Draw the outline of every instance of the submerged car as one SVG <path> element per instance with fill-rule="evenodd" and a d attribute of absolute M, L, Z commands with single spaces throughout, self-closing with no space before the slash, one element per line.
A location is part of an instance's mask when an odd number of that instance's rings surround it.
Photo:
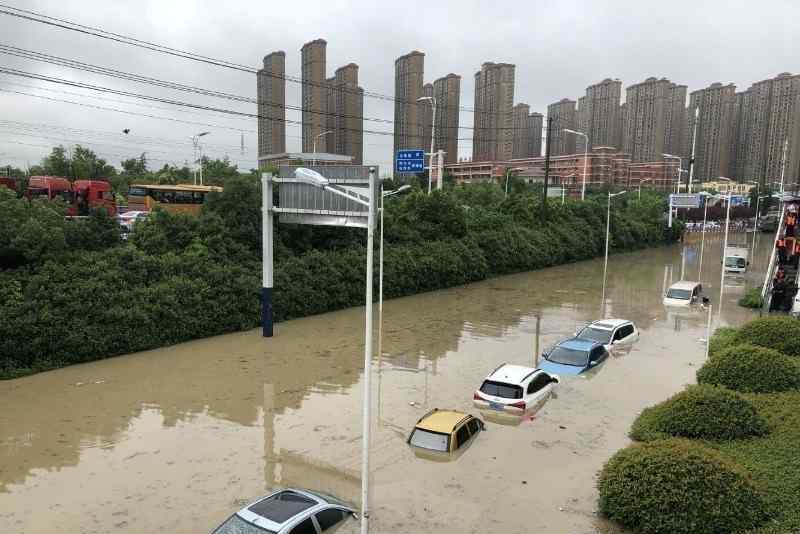
<path fill-rule="evenodd" d="M 667 306 L 688 306 L 696 302 L 701 298 L 702 290 L 702 286 L 699 282 L 689 281 L 681 281 L 671 285 L 665 294 L 663 300 L 663 304 Z"/>
<path fill-rule="evenodd" d="M 465 446 L 479 433 L 484 430 L 484 425 L 481 420 L 469 414 L 457 411 L 441 410 L 434 408 L 419 419 L 407 441 L 411 447 L 422 451 L 443 454 L 453 453 Z"/>
<path fill-rule="evenodd" d="M 520 415 L 539 406 L 547 399 L 559 381 L 558 376 L 549 374 L 542 370 L 529 367 L 504 363 L 494 370 L 483 382 L 479 389 L 474 392 L 473 403 L 477 408 L 488 409 Z"/>
<path fill-rule="evenodd" d="M 608 358 L 609 352 L 602 343 L 595 341 L 575 338 L 571 338 L 560 342 L 550 349 L 542 354 L 544 361 L 539 362 L 539 368 L 547 373 L 565 375 L 577 375 L 600 364 Z"/>
<path fill-rule="evenodd" d="M 639 332 L 633 322 L 622 319 L 604 319 L 595 321 L 580 329 L 575 334 L 575 338 L 590 341 L 595 341 L 603 344 L 607 351 L 611 351 L 614 346 L 629 345 L 638 340 L 639 336 Z"/>
<path fill-rule="evenodd" d="M 355 518 L 355 512 L 352 507 L 337 498 L 316 491 L 293 489 L 286 489 L 277 491 L 248 505 L 231 516 L 211 534 L 318 534 L 322 532 L 332 532 L 344 523 L 350 518 Z"/>

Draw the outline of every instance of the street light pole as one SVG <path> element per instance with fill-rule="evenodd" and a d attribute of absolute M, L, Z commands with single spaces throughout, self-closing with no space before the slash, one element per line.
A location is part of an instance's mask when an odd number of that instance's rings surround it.
<path fill-rule="evenodd" d="M 662 157 L 670 159 L 677 159 L 678 161 L 677 183 L 676 184 L 676 193 L 679 193 L 682 168 L 682 157 L 666 153 L 662 153 Z"/>
<path fill-rule="evenodd" d="M 695 108 L 695 117 L 693 128 L 692 142 L 692 146 L 689 164 L 688 194 L 692 194 L 692 185 L 694 169 L 695 159 L 696 142 L 697 134 L 697 127 L 699 120 L 699 106 Z"/>
<path fill-rule="evenodd" d="M 602 318 L 605 318 L 605 300 L 606 280 L 609 248 L 610 226 L 610 214 L 611 200 L 613 197 L 625 194 L 628 191 L 624 191 L 613 194 L 608 192 L 607 214 L 606 235 L 604 264 L 602 292 Z"/>
<path fill-rule="evenodd" d="M 194 151 L 194 159 L 195 163 L 199 165 L 200 171 L 200 186 L 203 182 L 202 155 L 202 146 L 199 142 L 199 138 L 210 134 L 212 132 L 206 131 L 205 132 L 201 132 L 191 137 L 193 143 Z M 194 179 L 193 181 L 194 185 L 197 185 L 197 180 L 198 174 L 196 166 L 194 172 Z M 197 158 L 198 154 L 198 147 L 199 149 L 200 159 Z"/>
<path fill-rule="evenodd" d="M 323 136 L 333 133 L 332 129 L 322 132 L 321 133 L 314 136 L 312 146 L 312 152 L 314 156 L 312 160 L 312 165 L 316 166 L 317 162 L 316 157 L 316 151 L 317 139 Z"/>
<path fill-rule="evenodd" d="M 641 185 L 643 182 L 652 181 L 652 179 L 650 178 L 645 178 L 647 179 L 639 180 L 638 187 L 638 200 L 640 203 L 641 199 Z"/>
<path fill-rule="evenodd" d="M 585 200 L 585 196 L 587 175 L 588 151 L 588 135 L 585 133 L 565 128 L 563 131 L 569 133 L 583 137 L 585 141 L 585 146 L 583 166 L 583 178 L 581 196 L 581 201 Z"/>
<path fill-rule="evenodd" d="M 782 155 L 781 175 L 780 186 L 780 192 L 781 196 L 780 201 L 780 217 L 783 217 L 784 199 L 784 180 L 785 172 L 786 154 L 788 146 L 788 138 L 784 140 L 784 145 Z"/>
<path fill-rule="evenodd" d="M 426 101 L 430 101 L 432 108 L 431 144 L 430 145 L 429 170 L 429 176 L 428 193 L 430 196 L 432 189 L 432 180 L 433 164 L 435 141 L 436 108 L 436 100 L 434 96 L 425 96 L 417 99 L 417 102 Z M 439 180 L 443 179 L 440 175 Z"/>

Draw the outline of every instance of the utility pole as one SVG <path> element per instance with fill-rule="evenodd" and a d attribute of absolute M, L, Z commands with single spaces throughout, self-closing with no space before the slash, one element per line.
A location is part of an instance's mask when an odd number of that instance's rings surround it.
<path fill-rule="evenodd" d="M 699 106 L 695 109 L 694 118 L 695 118 L 693 127 L 692 144 L 691 155 L 689 161 L 689 172 L 687 188 L 687 193 L 690 194 L 692 193 L 692 189 L 693 175 L 695 160 L 695 155 L 697 132 L 697 127 L 699 120 Z"/>
<path fill-rule="evenodd" d="M 542 207 L 543 217 L 546 217 L 547 205 L 547 196 L 549 184 L 550 160 L 551 135 L 552 129 L 553 117 L 548 116 L 547 123 L 546 143 L 545 150 L 545 164 L 544 185 Z"/>

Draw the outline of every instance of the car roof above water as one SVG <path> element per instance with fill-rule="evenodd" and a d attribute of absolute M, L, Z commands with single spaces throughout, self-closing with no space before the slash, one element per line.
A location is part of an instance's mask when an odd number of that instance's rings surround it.
<path fill-rule="evenodd" d="M 509 364 L 503 364 L 494 371 L 487 379 L 487 380 L 509 384 L 519 385 L 530 376 L 542 371 L 531 367 Z"/>
<path fill-rule="evenodd" d="M 611 318 L 612 319 L 604 319 L 595 321 L 586 326 L 588 326 L 605 330 L 612 330 L 620 326 L 625 325 L 631 323 L 628 320 Z"/>
<path fill-rule="evenodd" d="M 557 346 L 572 350 L 585 351 L 589 351 L 598 346 L 603 345 L 600 343 L 595 341 L 576 338 L 571 338 L 560 342 Z"/>
<path fill-rule="evenodd" d="M 418 428 L 429 431 L 449 434 L 460 422 L 469 415 L 462 412 L 447 410 L 440 410 L 434 409 L 419 420 L 416 426 Z"/>
<path fill-rule="evenodd" d="M 671 285 L 669 289 L 681 289 L 692 290 L 700 284 L 699 282 L 691 281 L 679 281 Z"/>

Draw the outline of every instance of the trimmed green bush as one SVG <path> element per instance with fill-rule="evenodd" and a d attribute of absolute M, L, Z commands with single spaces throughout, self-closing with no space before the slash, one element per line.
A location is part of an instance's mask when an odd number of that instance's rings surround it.
<path fill-rule="evenodd" d="M 767 433 L 767 423 L 756 411 L 753 405 L 741 395 L 723 388 L 706 385 L 695 385 L 652 407 L 645 409 L 633 423 L 630 433 L 631 438 L 638 441 L 650 441 L 671 436 L 715 440 L 726 440 L 761 435 Z"/>
<path fill-rule="evenodd" d="M 760 308 L 762 306 L 761 291 L 761 287 L 754 288 L 749 288 L 746 292 L 744 296 L 738 300 L 738 304 L 743 307 L 754 309 Z"/>
<path fill-rule="evenodd" d="M 709 359 L 697 372 L 698 383 L 723 386 L 736 391 L 752 393 L 769 393 L 800 389 L 800 362 L 775 350 L 744 344 L 740 344 L 726 348 L 714 357 Z"/>
<path fill-rule="evenodd" d="M 728 347 L 738 344 L 738 330 L 730 327 L 719 327 L 710 338 L 709 353 L 709 357 L 712 357 Z"/>
<path fill-rule="evenodd" d="M 699 443 L 676 438 L 631 446 L 616 453 L 604 467 L 598 481 L 600 513 L 635 531 L 647 534 L 718 534 L 742 531 L 756 527 L 767 518 L 764 502 L 758 490 L 745 470 L 721 453 Z"/>
<path fill-rule="evenodd" d="M 800 323 L 797 319 L 785 316 L 771 316 L 757 319 L 746 324 L 739 331 L 738 338 L 740 342 L 778 350 L 790 356 L 800 357 Z"/>

